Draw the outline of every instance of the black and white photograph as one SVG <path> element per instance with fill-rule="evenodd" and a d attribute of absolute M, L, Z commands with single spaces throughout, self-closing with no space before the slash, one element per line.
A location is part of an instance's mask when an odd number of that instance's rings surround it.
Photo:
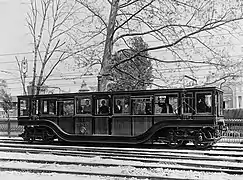
<path fill-rule="evenodd" d="M 243 0 L 0 0 L 0 176 L 1 180 L 144 180 L 243 180 Z"/>

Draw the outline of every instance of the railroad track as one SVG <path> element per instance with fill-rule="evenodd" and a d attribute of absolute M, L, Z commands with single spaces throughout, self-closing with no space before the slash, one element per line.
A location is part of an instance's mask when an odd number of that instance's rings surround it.
<path fill-rule="evenodd" d="M 236 151 L 243 152 L 243 144 L 239 144 L 229 145 L 222 143 L 218 143 L 213 146 L 213 147 L 206 149 L 205 150 L 205 151 L 209 150 L 224 151 Z M 39 142 L 37 141 L 33 143 L 29 143 L 22 140 L 22 138 L 5 138 L 1 139 L 0 137 L 0 143 L 8 143 L 12 144 L 12 143 L 16 144 L 20 144 L 33 145 L 33 144 L 38 145 L 38 144 L 45 145 L 49 145 L 42 142 Z M 146 144 L 144 145 L 137 145 L 139 146 L 134 145 L 133 147 L 137 148 L 141 147 L 151 149 L 168 149 L 170 150 L 174 148 L 167 148 L 169 147 L 165 144 Z M 190 149 L 188 150 L 193 149 L 194 151 L 194 145 L 189 145 L 185 146 L 178 149 Z M 64 145 L 59 143 L 61 142 L 55 141 L 57 142 L 53 142 L 52 145 L 61 146 L 63 146 Z M 119 144 L 116 146 L 121 147 L 126 147 L 125 145 L 123 146 L 122 146 Z M 89 144 L 85 144 L 88 146 L 90 146 Z M 108 144 L 107 147 L 110 147 Z M 127 146 L 127 147 L 131 147 L 132 146 Z M 90 145 L 92 146 L 94 146 L 94 145 Z M 99 147 L 98 145 L 97 147 Z M 222 144 L 224 145 L 221 145 Z"/>
<path fill-rule="evenodd" d="M 34 153 L 51 154 L 61 156 L 77 156 L 88 157 L 90 158 L 99 156 L 99 157 L 104 159 L 121 160 L 137 162 L 150 163 L 160 163 L 155 168 L 167 168 L 179 170 L 190 170 L 212 172 L 224 172 L 230 174 L 242 174 L 243 164 L 242 166 L 243 159 L 239 159 L 242 155 L 242 153 L 235 154 L 223 153 L 225 154 L 219 153 L 200 151 L 194 151 L 190 152 L 185 150 L 183 151 L 179 150 L 157 150 L 153 151 L 144 149 L 134 149 L 130 150 L 125 148 L 118 150 L 114 148 L 80 147 L 61 146 L 33 145 L 24 145 L 4 143 L 0 143 L 0 152 L 25 153 Z M 238 163 L 233 165 L 218 165 L 219 161 L 229 162 L 234 163 Z M 12 161 L 16 161 L 19 159 L 12 159 Z M 194 162 L 199 160 L 201 162 Z M 207 163 L 211 161 L 211 164 Z M 152 168 L 150 166 L 146 168 Z M 139 168 L 145 168 L 144 166 Z"/>
<path fill-rule="evenodd" d="M 42 173 L 55 173 L 64 174 L 62 173 L 68 174 L 85 175 L 100 176 L 121 177 L 125 178 L 154 179 L 171 179 L 167 177 L 162 177 L 156 174 L 160 174 L 158 168 L 162 169 L 166 169 L 170 168 L 171 164 L 163 165 L 140 165 L 128 163 L 126 164 L 111 163 L 83 162 L 72 161 L 42 160 L 35 160 L 16 158 L 0 158 L 0 163 L 5 167 L 0 167 L 1 171 L 17 171 L 21 172 L 23 171 L 27 172 Z M 138 170 L 146 172 L 157 171 L 155 175 L 151 175 L 124 174 L 123 169 L 126 169 L 126 167 L 132 167 L 133 171 Z M 27 162 L 31 167 L 24 168 L 20 167 L 11 167 L 11 161 L 17 162 L 21 162 L 21 167 L 23 162 Z M 105 167 L 107 171 L 111 171 L 118 168 L 120 169 L 120 173 L 112 173 L 97 171 L 97 167 Z M 176 167 L 178 168 L 173 167 L 174 170 L 183 170 L 198 171 L 197 167 L 180 167 Z M 205 167 L 201 167 L 199 171 L 210 172 L 215 172 L 215 168 Z M 224 169 L 223 172 L 227 173 L 231 173 L 238 174 L 242 171 L 237 169 L 232 170 L 228 169 Z M 68 165 L 71 165 L 74 170 L 65 170 Z M 53 164 L 58 165 L 59 170 L 53 169 L 52 166 Z M 217 171 L 218 172 L 222 172 L 222 169 Z M 89 168 L 88 172 L 84 170 Z M 77 167 L 79 168 L 75 168 L 75 164 Z M 5 164 L 2 162 L 7 162 Z M 43 168 L 43 164 L 45 165 Z"/>
<path fill-rule="evenodd" d="M 116 160 L 132 162 L 137 162 L 146 163 L 146 165 L 132 165 L 134 168 L 141 169 L 148 169 L 165 168 L 175 170 L 193 171 L 214 172 L 222 172 L 230 174 L 236 174 L 240 175 L 243 174 L 243 164 L 242 166 L 243 159 L 238 157 L 242 157 L 242 153 L 228 154 L 230 153 L 221 153 L 213 151 L 194 151 L 182 150 L 160 150 L 156 149 L 152 151 L 151 149 L 137 149 L 119 148 L 118 150 L 115 148 L 82 147 L 66 146 L 30 145 L 20 144 L 0 143 L 0 151 L 3 152 L 21 153 L 42 154 L 51 154 L 61 156 L 79 156 L 92 158 L 93 157 L 99 157 L 103 159 L 110 160 Z M 16 159 L 8 157 L 9 160 L 14 161 L 22 161 L 30 163 L 31 162 L 40 163 L 52 163 L 56 164 L 60 163 L 63 164 L 64 162 L 50 161 L 46 161 L 40 160 L 37 162 L 37 160 L 23 159 Z M 117 165 L 109 163 L 108 164 L 96 163 L 80 163 L 79 161 L 79 165 L 92 167 L 97 166 L 112 167 L 120 165 L 120 164 Z M 219 165 L 218 163 L 219 161 L 235 163 L 230 165 Z M 74 164 L 76 163 L 70 162 L 65 162 L 69 164 Z M 7 160 L 2 158 L 1 163 Z M 29 171 L 38 171 L 31 168 Z M 156 163 L 155 167 L 150 165 Z M 1 170 L 6 170 L 6 165 L 5 167 Z M 131 164 L 129 162 L 129 167 Z M 26 169 L 22 171 L 27 171 Z"/>

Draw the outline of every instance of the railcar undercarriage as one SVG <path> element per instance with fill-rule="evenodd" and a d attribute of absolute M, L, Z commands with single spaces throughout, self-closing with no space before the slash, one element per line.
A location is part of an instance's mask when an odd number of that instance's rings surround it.
<path fill-rule="evenodd" d="M 24 141 L 27 141 L 31 143 L 31 142 L 36 141 L 41 141 L 47 143 L 51 143 L 56 137 L 55 133 L 49 128 L 41 126 L 25 126 L 24 131 L 21 135 L 20 133 L 20 137 L 22 137 Z"/>
<path fill-rule="evenodd" d="M 164 128 L 153 135 L 151 140 L 150 141 L 154 142 L 165 143 L 170 147 L 173 148 L 178 148 L 185 145 L 190 142 L 194 144 L 196 149 L 204 149 L 210 147 L 220 139 L 219 134 L 220 134 L 218 130 L 211 128 L 213 127 L 201 128 L 197 127 L 197 128 L 170 127 L 171 128 Z M 61 142 L 63 140 L 57 136 L 52 129 L 49 128 L 44 126 L 26 126 L 24 131 L 20 136 L 26 141 L 30 142 L 30 143 L 34 141 L 41 141 L 45 143 L 50 143 L 54 141 L 54 139 L 58 138 Z"/>
<path fill-rule="evenodd" d="M 169 147 L 173 148 L 177 148 L 183 146 L 185 146 L 187 143 L 192 142 L 195 146 L 196 149 L 202 149 L 210 147 L 220 139 L 219 132 L 219 131 L 210 127 L 206 128 L 176 128 L 170 127 L 172 128 L 167 128 L 162 130 L 162 131 L 157 132 L 155 136 L 154 141 L 166 143 Z"/>

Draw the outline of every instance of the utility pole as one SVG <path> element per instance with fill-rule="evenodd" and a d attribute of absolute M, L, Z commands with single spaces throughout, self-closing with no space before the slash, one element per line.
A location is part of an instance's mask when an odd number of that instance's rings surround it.
<path fill-rule="evenodd" d="M 27 76 L 28 68 L 28 63 L 26 58 L 24 56 L 24 58 L 21 62 L 21 71 L 23 79 L 23 83 L 24 87 L 23 86 L 24 90 L 24 94 L 26 95 L 26 91 L 25 86 L 26 83 L 25 82 Z"/>

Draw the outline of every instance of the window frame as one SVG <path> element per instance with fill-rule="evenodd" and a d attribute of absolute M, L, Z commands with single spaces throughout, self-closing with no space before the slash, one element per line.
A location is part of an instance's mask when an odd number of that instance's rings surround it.
<path fill-rule="evenodd" d="M 113 102 L 112 105 L 112 114 L 116 116 L 119 115 L 117 116 L 121 115 L 124 116 L 131 115 L 131 96 L 129 95 L 114 95 L 112 101 Z M 120 99 L 125 99 L 125 96 L 128 100 L 129 105 L 128 108 L 128 113 L 120 112 L 122 113 L 116 113 L 114 112 L 116 103 L 115 104 L 115 100 Z M 124 108 L 125 107 L 125 103 L 122 107 Z"/>
<path fill-rule="evenodd" d="M 130 101 L 130 107 L 131 105 L 130 110 L 130 114 L 134 116 L 140 116 L 138 115 L 143 116 L 153 115 L 153 99 L 154 99 L 153 95 L 143 95 L 145 96 L 139 95 L 141 96 L 131 96 Z M 150 99 L 151 105 L 151 114 L 146 114 L 146 104 L 145 107 L 145 113 L 143 114 L 135 114 L 134 112 L 134 108 L 133 99 L 140 99 L 138 98 L 142 98 L 146 99 L 144 98 Z"/>
<path fill-rule="evenodd" d="M 217 104 L 215 103 L 217 107 L 217 115 L 219 116 L 223 116 L 224 115 L 223 110 L 223 93 L 219 92 L 216 93 L 217 100 Z"/>
<path fill-rule="evenodd" d="M 26 117 L 30 116 L 30 98 L 19 98 L 18 101 L 19 106 L 18 104 L 19 107 L 17 108 L 19 109 L 18 112 L 18 116 L 21 117 Z M 22 100 L 26 101 L 26 107 L 25 105 L 26 109 L 25 110 L 27 111 L 27 115 L 21 115 L 21 101 L 24 101 Z"/>
<path fill-rule="evenodd" d="M 212 110 L 213 106 L 213 92 L 211 91 L 204 91 L 200 92 L 196 92 L 195 95 L 195 111 L 196 109 L 195 114 L 204 114 L 204 115 L 208 114 L 212 114 L 213 112 L 213 108 Z M 202 94 L 211 95 L 211 103 L 210 112 L 198 112 L 198 94 Z"/>
<path fill-rule="evenodd" d="M 75 111 L 74 114 L 76 116 L 91 116 L 93 113 L 93 107 L 92 96 L 75 96 L 74 101 L 74 107 L 75 105 L 74 110 Z M 78 103 L 79 99 L 85 99 L 83 100 L 88 99 L 90 100 L 91 110 L 91 112 L 89 113 L 78 113 L 77 109 L 78 111 L 78 105 L 79 105 Z M 82 104 L 81 105 L 82 107 Z"/>
<path fill-rule="evenodd" d="M 196 112 L 196 109 L 194 103 L 195 105 L 194 99 L 195 99 L 193 95 L 193 92 L 188 92 L 184 95 L 186 95 L 190 94 L 191 95 L 191 101 L 192 105 L 190 106 L 194 109 L 191 109 L 192 112 L 184 112 L 184 102 L 183 98 L 187 97 L 188 96 L 184 96 L 182 93 L 181 100 L 181 114 L 188 115 L 192 114 Z M 188 98 L 186 99 L 190 99 L 190 97 Z"/>
<path fill-rule="evenodd" d="M 69 117 L 74 116 L 75 112 L 74 98 L 69 98 L 67 99 L 63 99 L 57 100 L 56 104 L 58 104 L 56 106 L 57 116 L 64 117 Z M 67 114 L 69 115 L 64 114 L 64 104 L 65 100 L 67 102 L 68 101 L 72 101 L 72 111 L 73 109 L 72 114 Z M 62 103 L 62 106 L 63 114 L 60 113 L 60 108 L 59 103 Z"/>
<path fill-rule="evenodd" d="M 94 115 L 99 116 L 108 116 L 110 115 L 112 111 L 111 107 L 112 103 L 111 105 L 111 99 L 110 95 L 105 95 L 101 96 L 96 96 L 94 99 L 95 102 L 94 103 L 95 106 Z M 99 108 L 100 108 L 99 104 L 100 104 L 102 99 L 105 99 L 106 101 L 106 105 L 108 106 L 109 110 L 109 112 L 107 113 L 99 113 Z"/>
<path fill-rule="evenodd" d="M 57 99 L 55 98 L 44 98 L 42 99 L 41 100 L 41 105 L 40 109 L 41 115 L 48 116 L 57 116 Z M 50 114 L 50 101 L 55 101 L 54 106 L 55 104 L 54 108 L 55 106 L 55 110 L 54 114 Z M 44 101 L 47 101 L 47 112 L 44 111 Z"/>
<path fill-rule="evenodd" d="M 162 93 L 154 94 L 154 115 L 161 115 L 165 116 L 163 115 L 170 116 L 174 116 L 178 114 L 179 112 L 179 93 L 173 92 L 175 93 Z M 161 113 L 163 112 L 159 113 L 156 113 L 156 104 L 158 104 L 156 100 L 156 97 L 161 96 L 169 96 L 171 95 L 175 95 L 176 98 L 177 96 L 177 107 L 173 108 L 173 107 L 172 105 L 173 111 L 173 113 Z"/>

